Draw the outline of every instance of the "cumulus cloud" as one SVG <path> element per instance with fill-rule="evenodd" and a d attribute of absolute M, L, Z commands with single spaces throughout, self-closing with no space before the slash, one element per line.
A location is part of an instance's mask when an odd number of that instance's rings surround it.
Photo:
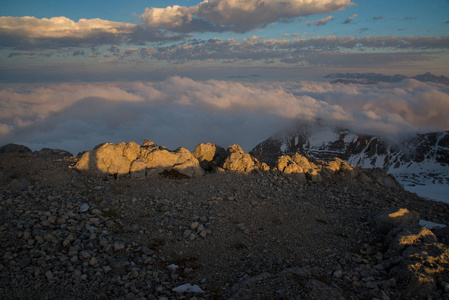
<path fill-rule="evenodd" d="M 2 47 L 20 47 L 24 48 L 29 47 L 43 47 L 47 48 L 73 46 L 86 46 L 109 44 L 118 44 L 127 42 L 140 43 L 147 41 L 157 41 L 174 39 L 178 40 L 186 36 L 164 34 L 157 30 L 142 27 L 134 24 L 104 20 L 100 19 L 81 19 L 77 22 L 63 16 L 59 17 L 45 18 L 40 19 L 28 16 L 22 17 L 18 17 L 0 16 L 0 36 Z"/>
<path fill-rule="evenodd" d="M 74 21 L 65 17 L 58 17 L 38 19 L 34 17 L 24 16 L 26 17 L 9 17 L 5 16 L 0 18 L 0 26 L 2 33 L 27 38 L 63 38 L 67 37 L 80 38 L 85 38 L 100 33 L 106 33 L 115 35 L 132 32 L 136 25 L 127 23 L 115 22 L 99 19 L 81 19 L 77 22 Z"/>
<path fill-rule="evenodd" d="M 309 1 L 287 0 L 273 0 L 269 1 L 255 0 L 240 1 L 230 0 L 206 0 L 194 6 L 188 7 L 175 5 L 162 8 L 146 8 L 141 17 L 144 23 L 149 26 L 155 28 L 165 28 L 173 31 L 186 32 L 197 32 L 212 31 L 221 32 L 225 31 L 246 32 L 259 27 L 263 27 L 270 23 L 291 20 L 295 18 L 316 14 L 325 13 L 329 13 L 343 9 L 354 4 L 349 0 L 315 0 Z"/>
<path fill-rule="evenodd" d="M 53 84 L 45 86 L 13 85 L 0 87 L 0 145 L 12 142 L 25 144 L 37 150 L 43 147 L 61 148 L 74 152 L 91 149 L 98 144 L 104 142 L 134 141 L 140 142 L 147 138 L 170 148 L 184 146 L 192 150 L 195 145 L 202 142 L 213 142 L 225 147 L 234 143 L 241 144 L 247 152 L 258 143 L 295 120 L 310 120 L 321 119 L 331 124 L 347 127 L 357 132 L 388 135 L 430 130 L 449 130 L 449 90 L 440 86 L 409 80 L 394 84 L 362 85 L 337 85 L 324 82 L 262 82 L 248 83 L 218 80 L 198 81 L 181 77 L 172 77 L 163 82 L 154 83 Z"/>

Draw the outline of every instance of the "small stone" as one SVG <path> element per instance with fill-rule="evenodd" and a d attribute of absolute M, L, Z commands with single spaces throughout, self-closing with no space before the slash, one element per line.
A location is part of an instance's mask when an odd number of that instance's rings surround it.
<path fill-rule="evenodd" d="M 79 258 L 84 261 L 86 261 L 90 259 L 91 257 L 90 253 L 86 251 L 81 251 L 79 254 Z"/>
<path fill-rule="evenodd" d="M 31 235 L 29 231 L 24 231 L 22 235 L 22 238 L 25 240 L 29 240 L 30 236 Z"/>
<path fill-rule="evenodd" d="M 360 289 L 362 287 L 362 283 L 359 281 L 354 281 L 352 284 L 352 286 L 356 289 Z"/>
<path fill-rule="evenodd" d="M 380 294 L 381 300 L 390 300 L 390 297 L 382 290 L 381 289 Z"/>
<path fill-rule="evenodd" d="M 104 266 L 103 268 L 103 272 L 106 273 L 110 272 L 112 269 L 110 266 Z"/>
<path fill-rule="evenodd" d="M 119 251 L 124 250 L 125 246 L 125 244 L 123 242 L 117 241 L 115 242 L 114 243 L 114 251 Z"/>
<path fill-rule="evenodd" d="M 365 286 L 370 289 L 374 289 L 378 288 L 377 284 L 375 282 L 369 281 L 367 282 L 366 282 Z"/>
<path fill-rule="evenodd" d="M 443 283 L 443 285 L 445 293 L 449 293 L 449 283 Z"/>
<path fill-rule="evenodd" d="M 98 260 L 94 257 L 92 257 L 89 261 L 89 265 L 94 266 L 98 264 Z"/>
<path fill-rule="evenodd" d="M 205 229 L 204 226 L 205 225 L 200 224 L 197 228 L 197 232 L 199 233 L 203 231 Z"/>
<path fill-rule="evenodd" d="M 204 230 L 200 232 L 199 235 L 200 237 L 204 238 L 208 235 L 207 234 L 206 230 Z"/>
<path fill-rule="evenodd" d="M 334 277 L 339 279 L 342 278 L 343 274 L 342 270 L 336 270 L 333 274 Z"/>
<path fill-rule="evenodd" d="M 53 274 L 50 270 L 46 272 L 45 275 L 48 281 L 53 281 L 54 277 L 54 276 Z"/>
<path fill-rule="evenodd" d="M 192 233 L 192 231 L 190 230 L 185 230 L 183 234 L 183 237 L 187 239 L 188 238 L 189 238 Z"/>
<path fill-rule="evenodd" d="M 87 212 L 90 208 L 90 207 L 87 203 L 83 203 L 80 207 L 79 211 L 82 212 Z"/>
<path fill-rule="evenodd" d="M 237 224 L 237 226 L 241 231 L 245 231 L 246 229 L 246 227 L 244 223 L 241 223 Z"/>
<path fill-rule="evenodd" d="M 165 288 L 164 287 L 160 285 L 161 286 L 157 286 L 155 290 L 157 291 L 155 292 L 161 292 L 165 290 Z"/>
<path fill-rule="evenodd" d="M 199 222 L 194 222 L 190 224 L 190 229 L 192 230 L 196 230 L 199 226 L 200 225 Z"/>

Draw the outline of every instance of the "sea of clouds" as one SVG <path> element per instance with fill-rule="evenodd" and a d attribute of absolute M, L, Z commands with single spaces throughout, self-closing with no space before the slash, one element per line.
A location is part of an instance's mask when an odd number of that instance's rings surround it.
<path fill-rule="evenodd" d="M 372 85 L 350 84 L 346 85 L 314 81 L 286 82 L 251 82 L 227 80 L 196 81 L 189 78 L 174 76 L 162 82 L 89 83 L 15 84 L 0 84 L 0 145 L 11 143 L 23 144 L 37 151 L 44 147 L 65 149 L 75 154 L 104 142 L 134 141 L 138 143 L 148 139 L 172 149 L 182 146 L 192 150 L 200 142 L 212 142 L 226 147 L 235 143 L 241 145 L 246 152 L 268 137 L 291 126 L 298 120 L 320 120 L 331 125 L 347 128 L 357 133 L 374 134 L 396 139 L 419 132 L 441 131 L 449 129 L 449 87 L 437 84 L 425 83 L 410 79 L 397 83 L 381 83 Z"/>

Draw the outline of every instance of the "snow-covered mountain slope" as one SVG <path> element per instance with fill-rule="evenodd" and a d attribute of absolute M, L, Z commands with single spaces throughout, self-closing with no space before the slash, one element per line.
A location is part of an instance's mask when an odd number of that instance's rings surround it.
<path fill-rule="evenodd" d="M 347 130 L 343 130 L 317 125 L 299 125 L 292 131 L 271 137 L 256 146 L 252 151 L 260 153 L 266 156 L 273 156 L 282 153 L 297 153 L 318 159 L 328 159 L 334 157 L 338 157 L 356 166 L 364 168 L 383 168 L 389 173 L 394 175 L 403 185 L 407 189 L 432 199 L 445 201 L 449 202 L 449 131 L 444 132 L 421 134 L 399 141 L 389 141 L 379 137 L 364 135 L 358 135 Z"/>

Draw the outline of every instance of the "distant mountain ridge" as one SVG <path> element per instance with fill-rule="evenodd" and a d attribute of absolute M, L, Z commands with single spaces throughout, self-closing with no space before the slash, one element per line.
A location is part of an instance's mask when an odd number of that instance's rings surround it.
<path fill-rule="evenodd" d="M 342 83 L 346 84 L 350 83 L 369 84 L 374 84 L 380 82 L 387 82 L 394 83 L 402 81 L 406 79 L 414 79 L 423 82 L 429 82 L 438 83 L 442 84 L 449 85 L 449 78 L 442 75 L 441 76 L 437 76 L 428 72 L 427 73 L 418 75 L 411 77 L 406 76 L 401 74 L 391 75 L 387 75 L 379 73 L 332 73 L 325 76 L 325 78 L 332 79 L 336 79 L 331 82 L 334 83 Z"/>
<path fill-rule="evenodd" d="M 252 151 L 269 158 L 282 153 L 292 154 L 297 152 L 302 155 L 318 159 L 326 159 L 338 157 L 355 166 L 365 168 L 381 168 L 392 174 L 405 186 L 425 185 L 431 183 L 435 183 L 449 186 L 449 131 L 418 134 L 400 141 L 392 142 L 380 137 L 367 135 L 358 135 L 346 129 L 337 129 L 322 125 L 308 125 L 302 124 L 290 131 L 270 137 L 256 146 Z"/>

